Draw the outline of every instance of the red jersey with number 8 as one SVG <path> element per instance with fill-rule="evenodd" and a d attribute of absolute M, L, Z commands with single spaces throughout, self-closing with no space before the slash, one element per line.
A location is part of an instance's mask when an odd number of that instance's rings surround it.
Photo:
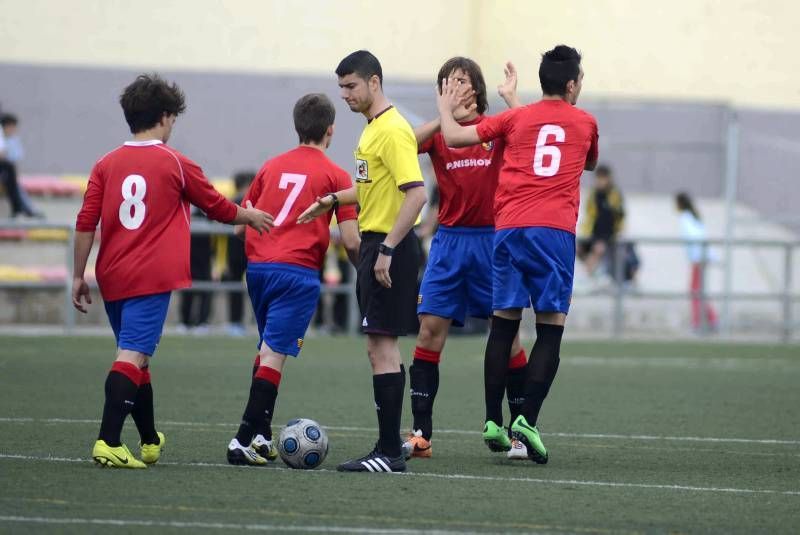
<path fill-rule="evenodd" d="M 273 229 L 260 235 L 251 229 L 247 228 L 245 248 L 248 262 L 263 263 L 287 263 L 318 270 L 322 268 L 330 237 L 329 227 L 333 213 L 330 211 L 308 223 L 297 224 L 297 219 L 304 210 L 316 201 L 317 197 L 352 187 L 353 183 L 348 173 L 331 161 L 322 150 L 307 146 L 300 146 L 266 162 L 257 175 L 242 202 L 250 200 L 255 207 L 271 214 L 275 217 Z M 336 212 L 338 222 L 357 219 L 355 205 L 338 206 Z"/>
<path fill-rule="evenodd" d="M 212 219 L 230 223 L 236 216 L 237 206 L 220 195 L 207 180 L 199 166 L 177 151 L 157 140 L 138 142 L 129 142 L 102 157 L 92 169 L 81 209 L 77 217 L 76 231 L 92 232 L 101 224 L 101 238 L 95 273 L 104 301 L 112 301 L 132 297 L 154 294 L 191 286 L 190 259 L 190 203 L 196 205 Z"/>
<path fill-rule="evenodd" d="M 598 132 L 596 120 L 592 115 L 562 100 L 542 100 L 534 104 L 512 109 L 485 119 L 477 125 L 477 133 L 483 143 L 501 137 L 505 142 L 504 157 L 495 198 L 495 229 L 530 227 L 548 227 L 575 233 L 580 199 L 580 178 L 587 161 L 596 161 L 598 157 Z"/>

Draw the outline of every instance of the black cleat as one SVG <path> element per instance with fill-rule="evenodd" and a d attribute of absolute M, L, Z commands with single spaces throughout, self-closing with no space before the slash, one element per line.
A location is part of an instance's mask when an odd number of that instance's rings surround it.
<path fill-rule="evenodd" d="M 406 468 L 406 462 L 403 453 L 396 457 L 390 457 L 379 451 L 377 445 L 372 452 L 360 458 L 346 461 L 338 466 L 337 470 L 343 472 L 405 472 Z"/>

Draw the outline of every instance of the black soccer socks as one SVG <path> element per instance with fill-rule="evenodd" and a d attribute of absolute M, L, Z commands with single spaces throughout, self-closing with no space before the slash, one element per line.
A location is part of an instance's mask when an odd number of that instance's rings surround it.
<path fill-rule="evenodd" d="M 525 392 L 527 357 L 523 348 L 517 354 L 511 357 L 508 364 L 506 392 L 508 406 L 510 413 L 510 422 L 514 422 L 519 414 L 521 414 L 522 408 L 524 402 Z"/>
<path fill-rule="evenodd" d="M 502 411 L 502 402 L 506 387 L 506 377 L 510 351 L 519 328 L 520 320 L 510 320 L 493 315 L 491 327 L 485 351 L 484 368 L 485 401 L 486 409 L 486 421 L 490 420 L 502 427 L 503 418 Z"/>
<path fill-rule="evenodd" d="M 103 440 L 108 446 L 117 447 L 121 444 L 120 436 L 124 421 L 134 406 L 141 377 L 141 371 L 137 366 L 129 362 L 115 361 L 107 377 L 105 384 L 105 402 L 99 435 L 98 439 Z"/>
<path fill-rule="evenodd" d="M 269 431 L 281 377 L 281 373 L 274 369 L 266 366 L 259 366 L 252 379 L 249 398 L 236 437 L 240 444 L 246 447 L 250 445 L 254 436 L 259 433 L 264 433 L 265 427 Z M 264 438 L 271 439 L 271 433 Z"/>
<path fill-rule="evenodd" d="M 536 323 L 537 338 L 530 355 L 526 373 L 525 400 L 522 413 L 529 425 L 535 426 L 542 404 L 547 395 L 556 375 L 560 360 L 560 347 L 564 326 Z"/>
<path fill-rule="evenodd" d="M 439 353 L 428 351 L 418 347 L 415 351 L 415 357 L 409 369 L 411 402 L 414 423 L 412 429 L 421 431 L 422 435 L 426 440 L 430 440 L 432 433 L 432 413 L 434 401 L 439 388 L 439 370 L 438 361 Z M 430 358 L 423 358 L 429 356 Z"/>
<path fill-rule="evenodd" d="M 379 439 L 378 444 L 381 452 L 390 457 L 397 457 L 401 455 L 402 449 L 402 442 L 400 436 L 400 428 L 402 412 L 403 397 L 405 389 L 405 370 L 402 364 L 400 372 L 373 375 L 374 398 L 378 420 L 379 430 Z"/>
<path fill-rule="evenodd" d="M 149 370 L 149 366 L 141 367 L 140 385 L 136 395 L 134 406 L 131 411 L 131 415 L 136 425 L 142 444 L 159 444 L 160 440 L 155 428 L 154 417 L 153 392 Z"/>

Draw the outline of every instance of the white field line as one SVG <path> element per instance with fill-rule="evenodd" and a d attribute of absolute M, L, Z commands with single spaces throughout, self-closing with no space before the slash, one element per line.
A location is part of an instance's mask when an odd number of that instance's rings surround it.
<path fill-rule="evenodd" d="M 544 436 L 568 438 L 602 439 L 642 441 L 659 441 L 717 443 L 757 444 L 772 445 L 800 445 L 800 440 L 782 439 L 759 439 L 723 437 L 670 436 L 664 435 L 610 434 L 553 432 L 544 431 Z M 54 424 L 99 424 L 101 420 L 91 419 L 46 418 L 17 417 L 0 417 L 0 423 L 31 423 Z M 235 422 L 208 422 L 160 421 L 159 425 L 178 427 L 224 427 L 234 429 L 236 426 Z M 376 428 L 366 427 L 342 426 L 323 426 L 327 429 L 332 431 L 375 432 Z M 436 429 L 436 433 L 464 435 L 480 435 L 480 431 L 453 429 Z"/>
<path fill-rule="evenodd" d="M 738 494 L 759 494 L 800 496 L 800 490 L 783 491 L 779 490 L 718 487 L 704 487 L 684 485 L 617 482 L 582 480 L 571 480 L 517 477 L 499 477 L 462 474 L 443 474 L 420 472 L 407 472 L 405 473 L 387 474 L 387 476 L 406 477 L 416 477 L 452 480 L 514 482 L 566 486 L 582 486 L 620 488 L 632 488 L 695 492 Z M 75 458 L 53 457 L 0 453 L 0 459 L 41 461 L 75 463 L 91 463 L 88 458 Z M 252 469 L 252 468 L 219 463 L 200 463 L 160 462 L 158 465 L 196 467 L 204 467 L 234 469 Z M 336 473 L 332 470 L 326 469 L 311 470 L 304 473 Z M 268 470 L 283 470 L 288 471 L 292 469 L 274 466 L 262 468 Z"/>
<path fill-rule="evenodd" d="M 152 520 L 80 518 L 6 516 L 4 515 L 0 517 L 0 522 L 17 523 L 83 525 L 108 526 L 127 526 L 199 529 L 262 531 L 299 532 L 340 533 L 358 533 L 404 535 L 417 535 L 421 531 L 414 529 L 388 529 L 356 527 L 299 526 L 275 524 L 245 524 L 213 522 L 150 521 Z M 465 533 L 461 531 L 434 530 L 430 531 L 425 530 L 426 533 L 440 534 Z"/>

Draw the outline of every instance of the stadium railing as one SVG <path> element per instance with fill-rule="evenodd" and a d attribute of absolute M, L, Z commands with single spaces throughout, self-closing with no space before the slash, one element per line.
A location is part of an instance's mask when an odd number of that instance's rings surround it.
<path fill-rule="evenodd" d="M 794 256 L 796 251 L 800 252 L 800 241 L 750 239 L 745 240 L 732 240 L 729 244 L 723 240 L 709 240 L 692 242 L 702 247 L 702 258 L 709 258 L 710 247 L 743 247 L 776 249 L 782 251 L 783 260 L 781 290 L 772 292 L 707 291 L 702 278 L 699 292 L 694 295 L 687 291 L 654 291 L 640 290 L 632 291 L 623 284 L 617 284 L 608 289 L 612 298 L 609 312 L 611 319 L 610 335 L 616 338 L 625 335 L 625 306 L 627 302 L 639 299 L 674 300 L 686 300 L 696 296 L 702 303 L 711 300 L 717 300 L 725 304 L 737 301 L 771 301 L 781 304 L 781 340 L 787 342 L 791 340 L 798 323 L 793 314 L 794 306 L 800 302 L 800 294 L 793 291 Z M 66 332 L 72 332 L 75 327 L 76 314 L 71 302 L 71 288 L 73 261 L 74 229 L 71 225 L 34 221 L 0 220 L 0 239 L 5 235 L 17 240 L 26 240 L 29 235 L 50 237 L 49 241 L 59 241 L 65 245 L 64 263 L 60 270 L 61 276 L 45 278 L 29 277 L 19 280 L 0 278 L 0 289 L 63 290 L 63 326 Z M 677 238 L 662 238 L 639 236 L 617 241 L 614 270 L 615 280 L 623 280 L 625 249 L 628 245 L 669 247 L 686 246 L 687 241 Z M 358 310 L 355 297 L 355 277 L 351 276 L 349 283 L 322 285 L 322 295 L 349 295 L 348 332 L 355 335 L 358 331 Z M 233 227 L 212 222 L 192 222 L 192 234 L 233 235 Z M 235 282 L 195 281 L 191 289 L 218 292 L 244 289 L 243 283 Z M 595 294 L 598 292 L 582 292 L 577 288 L 574 295 L 578 297 Z M 97 290 L 96 282 L 88 279 L 91 289 Z"/>

